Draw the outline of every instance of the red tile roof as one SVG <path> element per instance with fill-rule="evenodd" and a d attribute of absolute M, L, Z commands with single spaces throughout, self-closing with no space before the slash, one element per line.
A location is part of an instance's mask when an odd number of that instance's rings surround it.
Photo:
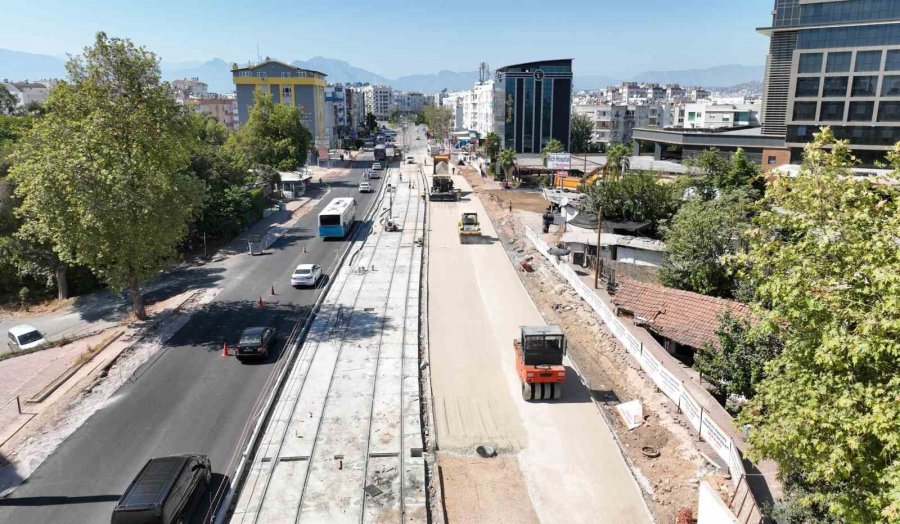
<path fill-rule="evenodd" d="M 718 327 L 720 314 L 729 311 L 736 317 L 752 317 L 751 309 L 742 303 L 675 289 L 656 284 L 645 283 L 625 277 L 620 277 L 617 281 L 617 288 L 612 300 L 618 308 L 646 320 L 641 321 L 649 328 L 661 335 L 682 345 L 698 348 L 709 342 L 718 348 L 718 338 L 715 332 Z"/>

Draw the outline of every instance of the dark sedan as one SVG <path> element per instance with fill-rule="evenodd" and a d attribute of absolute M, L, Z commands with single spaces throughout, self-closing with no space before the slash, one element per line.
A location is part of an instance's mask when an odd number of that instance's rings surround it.
<path fill-rule="evenodd" d="M 277 331 L 275 328 L 267 327 L 247 327 L 242 333 L 237 348 L 236 355 L 239 360 L 245 360 L 256 359 L 261 360 L 267 358 L 270 349 L 276 339 Z"/>

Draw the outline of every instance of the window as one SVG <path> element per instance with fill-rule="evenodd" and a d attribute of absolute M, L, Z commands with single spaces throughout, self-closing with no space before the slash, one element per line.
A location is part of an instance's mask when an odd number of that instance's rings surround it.
<path fill-rule="evenodd" d="M 794 105 L 793 116 L 793 120 L 798 121 L 814 121 L 816 117 L 816 110 L 817 106 L 816 102 L 795 102 Z"/>
<path fill-rule="evenodd" d="M 900 5 L 894 0 L 846 0 L 841 2 L 819 3 L 802 5 L 800 12 L 800 25 L 817 24 L 825 24 L 835 22 L 878 20 L 900 17 Z"/>
<path fill-rule="evenodd" d="M 883 76 L 882 83 L 881 96 L 900 96 L 900 76 Z"/>
<path fill-rule="evenodd" d="M 856 53 L 855 72 L 863 72 L 880 71 L 882 51 L 878 50 L 879 51 L 859 51 Z"/>
<path fill-rule="evenodd" d="M 805 53 L 800 55 L 798 71 L 800 73 L 820 73 L 822 68 L 823 54 L 821 53 Z"/>
<path fill-rule="evenodd" d="M 860 121 L 871 122 L 874 109 L 874 102 L 862 102 L 854 101 L 849 104 L 848 121 Z"/>
<path fill-rule="evenodd" d="M 892 101 L 881 101 L 879 106 L 878 117 L 878 122 L 900 122 L 900 102 Z"/>
<path fill-rule="evenodd" d="M 900 71 L 900 49 L 896 50 L 888 50 L 887 53 L 885 65 L 885 71 Z"/>
<path fill-rule="evenodd" d="M 842 101 L 840 102 L 823 102 L 821 105 L 821 109 L 819 119 L 821 121 L 843 121 L 843 116 L 845 103 Z"/>
<path fill-rule="evenodd" d="M 830 52 L 827 57 L 826 70 L 827 73 L 836 72 L 850 72 L 851 52 Z"/>
<path fill-rule="evenodd" d="M 772 165 L 774 165 L 776 162 L 776 156 L 772 155 L 769 155 L 767 158 L 767 164 Z"/>
<path fill-rule="evenodd" d="M 800 97 L 818 97 L 820 80 L 818 77 L 811 77 L 807 78 L 798 78 L 797 81 L 795 96 Z"/>
<path fill-rule="evenodd" d="M 282 98 L 292 98 L 292 88 L 288 86 L 284 86 L 283 88 L 282 86 L 281 94 Z"/>
<path fill-rule="evenodd" d="M 843 76 L 839 77 L 825 77 L 823 84 L 823 97 L 846 97 L 849 80 L 849 77 Z"/>
<path fill-rule="evenodd" d="M 857 76 L 859 77 L 854 77 L 851 92 L 851 96 L 855 97 L 864 96 L 875 96 L 876 92 L 877 80 L 877 76 Z"/>
<path fill-rule="evenodd" d="M 799 31 L 797 41 L 797 49 L 817 49 L 843 47 L 858 47 L 900 45 L 900 25 L 894 24 L 881 24 L 879 25 L 868 25 L 848 27 L 834 27 L 814 29 L 807 29 Z"/>

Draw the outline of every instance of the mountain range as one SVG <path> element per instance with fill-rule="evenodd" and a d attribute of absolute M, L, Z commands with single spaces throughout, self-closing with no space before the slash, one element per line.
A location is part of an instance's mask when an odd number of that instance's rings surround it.
<path fill-rule="evenodd" d="M 296 60 L 291 64 L 325 73 L 331 83 L 347 83 L 366 82 L 374 84 L 388 84 L 401 91 L 437 92 L 445 88 L 451 91 L 469 89 L 478 78 L 478 71 L 463 72 L 441 71 L 436 73 L 409 75 L 393 79 L 354 66 L 344 61 L 317 56 L 306 60 Z M 618 78 L 606 75 L 576 73 L 574 82 L 576 90 L 598 89 L 627 80 L 642 82 L 675 83 L 708 87 L 722 87 L 762 80 L 764 66 L 724 65 L 703 69 L 660 71 L 649 71 L 626 78 Z M 0 79 L 21 80 L 53 77 L 60 78 L 65 76 L 65 60 L 57 57 L 4 49 L 0 49 Z M 207 83 L 212 92 L 228 92 L 233 90 L 231 62 L 218 58 L 203 62 L 161 62 L 162 77 L 166 80 L 196 77 Z"/>

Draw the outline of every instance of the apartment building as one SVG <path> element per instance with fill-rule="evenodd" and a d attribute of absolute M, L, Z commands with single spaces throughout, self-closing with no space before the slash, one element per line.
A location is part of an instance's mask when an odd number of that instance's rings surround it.
<path fill-rule="evenodd" d="M 365 126 L 365 120 L 366 112 L 364 86 L 348 86 L 344 88 L 346 92 L 345 97 L 347 107 L 348 123 L 352 130 Z"/>
<path fill-rule="evenodd" d="M 732 127 L 754 126 L 758 127 L 760 123 L 759 116 L 762 105 L 749 103 L 739 104 L 708 102 L 684 104 L 684 115 L 683 126 L 687 128 L 714 129 Z"/>
<path fill-rule="evenodd" d="M 176 98 L 179 102 L 183 103 L 192 98 L 209 98 L 208 85 L 201 81 L 197 77 L 186 79 L 180 79 L 174 80 L 169 84 L 175 93 Z"/>
<path fill-rule="evenodd" d="M 655 103 L 651 104 L 602 104 L 573 106 L 573 113 L 586 116 L 593 122 L 594 130 L 592 137 L 592 141 L 606 145 L 627 143 L 632 140 L 634 128 L 655 128 L 661 126 L 664 113 L 662 104 Z"/>
<path fill-rule="evenodd" d="M 275 104 L 295 105 L 302 110 L 301 121 L 310 132 L 320 155 L 327 154 L 328 142 L 325 121 L 326 106 L 325 99 L 326 75 L 320 72 L 304 69 L 267 58 L 264 62 L 242 68 L 234 64 L 232 71 L 237 96 L 239 124 L 247 121 L 250 108 L 253 104 L 255 91 L 262 91 L 270 94 Z"/>
<path fill-rule="evenodd" d="M 14 82 L 7 80 L 0 82 L 7 90 L 11 94 L 18 99 L 18 107 L 23 107 L 31 103 L 44 103 L 49 96 L 50 91 L 56 84 L 58 80 L 52 79 L 43 79 L 36 81 L 30 81 L 26 80 L 22 81 Z"/>
<path fill-rule="evenodd" d="M 393 104 L 393 91 L 390 86 L 380 85 L 368 85 L 363 88 L 363 92 L 365 97 L 365 103 L 366 113 L 374 114 L 379 120 L 384 120 L 389 117 Z"/>
<path fill-rule="evenodd" d="M 765 135 L 784 138 L 793 163 L 801 159 L 803 147 L 821 126 L 830 125 L 838 138 L 849 140 L 856 156 L 869 165 L 881 160 L 888 149 L 900 139 L 900 2 L 892 0 L 775 0 L 771 26 L 757 30 L 771 39 L 765 74 L 762 130 Z"/>
<path fill-rule="evenodd" d="M 186 102 L 193 106 L 194 111 L 205 116 L 214 118 L 230 129 L 236 130 L 239 124 L 238 115 L 238 103 L 236 97 L 232 96 L 220 97 L 192 98 Z"/>

